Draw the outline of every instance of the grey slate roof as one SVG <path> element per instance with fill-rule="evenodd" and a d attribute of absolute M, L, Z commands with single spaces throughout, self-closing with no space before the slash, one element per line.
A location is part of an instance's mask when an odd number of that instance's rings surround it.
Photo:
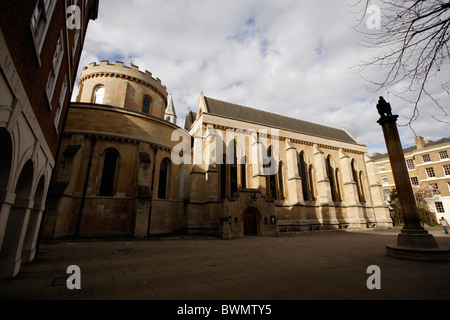
<path fill-rule="evenodd" d="M 426 148 L 429 147 L 444 144 L 450 144 L 450 138 L 443 138 L 441 139 L 436 141 L 432 141 L 425 143 L 424 147 L 421 150 Z M 386 158 L 388 158 L 388 153 L 384 153 L 382 154 L 372 155 L 371 158 L 374 161 Z M 410 146 L 412 147 L 403 148 L 403 153 L 406 154 L 411 153 L 417 150 L 417 146 Z"/>
<path fill-rule="evenodd" d="M 205 97 L 206 104 L 209 113 L 235 119 L 288 130 L 317 136 L 346 142 L 356 144 L 358 143 L 344 130 L 317 124 L 276 114 L 256 109 L 235 104 L 207 97 Z"/>

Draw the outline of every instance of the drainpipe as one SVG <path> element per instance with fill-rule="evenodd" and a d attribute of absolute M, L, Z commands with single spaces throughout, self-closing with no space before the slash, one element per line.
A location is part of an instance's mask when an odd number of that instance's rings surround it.
<path fill-rule="evenodd" d="M 83 211 L 85 204 L 86 192 L 87 194 L 88 181 L 92 164 L 92 161 L 94 149 L 97 139 L 94 135 L 90 137 L 91 141 L 91 148 L 88 165 L 87 164 L 87 169 L 83 191 L 77 222 L 76 229 L 76 236 L 79 236 L 80 231 L 81 221 Z"/>
<path fill-rule="evenodd" d="M 149 205 L 149 212 L 147 230 L 147 236 L 150 236 L 151 216 L 152 210 L 152 204 L 154 185 L 155 169 L 156 163 L 156 159 L 158 147 L 153 145 L 154 157 L 152 172 L 152 178 L 150 194 Z"/>

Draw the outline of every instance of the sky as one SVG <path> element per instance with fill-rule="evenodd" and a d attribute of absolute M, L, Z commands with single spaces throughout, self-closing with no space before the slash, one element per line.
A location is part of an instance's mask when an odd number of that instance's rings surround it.
<path fill-rule="evenodd" d="M 383 70 L 368 69 L 361 73 L 355 72 L 355 67 L 376 51 L 365 46 L 361 32 L 369 30 L 365 20 L 357 27 L 360 8 L 351 6 L 356 0 L 324 0 L 320 1 L 288 0 L 100 0 L 98 19 L 89 24 L 79 67 L 78 76 L 84 66 L 104 60 L 121 61 L 130 66 L 131 61 L 143 71 L 147 70 L 160 79 L 172 96 L 178 118 L 178 125 L 183 128 L 187 107 L 196 112 L 201 91 L 205 96 L 341 129 L 345 128 L 358 142 L 367 146 L 369 155 L 376 152 L 385 153 L 386 147 L 376 108 L 378 97 L 382 96 L 391 104 L 394 114 L 399 115 L 399 131 L 403 147 L 414 146 L 414 135 L 422 136 L 428 141 L 450 136 L 449 118 L 429 99 L 421 101 L 419 117 L 410 128 L 404 125 L 411 116 L 413 106 L 384 89 L 374 92 L 364 78 L 379 79 L 383 77 Z M 450 97 L 440 86 L 441 79 L 430 79 L 439 94 L 441 105 L 448 110 Z M 72 99 L 78 93 L 76 83 Z"/>

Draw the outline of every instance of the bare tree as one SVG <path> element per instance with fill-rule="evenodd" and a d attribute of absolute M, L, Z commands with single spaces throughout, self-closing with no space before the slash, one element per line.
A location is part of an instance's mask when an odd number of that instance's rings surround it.
<path fill-rule="evenodd" d="M 373 0 L 355 0 L 352 6 L 358 10 L 356 13 L 359 23 L 356 29 L 364 35 L 363 45 L 370 47 L 381 53 L 373 57 L 368 61 L 363 61 L 357 68 L 360 72 L 369 67 L 374 67 L 383 72 L 382 80 L 367 79 L 373 86 L 374 92 L 383 88 L 413 105 L 413 111 L 406 125 L 411 126 L 412 122 L 419 117 L 419 103 L 424 96 L 430 98 L 442 112 L 441 116 L 447 116 L 447 110 L 436 97 L 436 92 L 431 92 L 428 87 L 430 78 L 437 75 L 441 72 L 448 72 L 448 66 L 450 55 L 449 44 L 450 32 L 450 1 L 426 0 L 405 1 L 401 0 L 378 0 L 375 5 Z M 450 95 L 450 73 L 446 73 L 446 81 L 441 82 L 441 94 L 444 90 Z M 375 13 L 380 14 L 380 25 L 373 27 L 369 26 L 367 19 L 371 19 Z M 374 8 L 379 9 L 378 12 L 370 12 Z M 414 93 L 412 100 L 407 97 Z M 437 120 L 442 121 L 432 115 Z"/>

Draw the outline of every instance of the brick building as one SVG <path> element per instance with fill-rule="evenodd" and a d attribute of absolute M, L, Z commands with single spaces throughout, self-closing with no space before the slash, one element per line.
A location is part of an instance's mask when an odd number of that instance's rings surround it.
<path fill-rule="evenodd" d="M 99 0 L 45 0 L 25 1 L 3 0 L 0 3 L 0 144 L 2 149 L 0 163 L 0 278 L 14 277 L 19 272 L 21 263 L 32 261 L 35 255 L 38 234 L 48 187 L 54 167 L 67 107 L 74 84 L 85 36 L 89 21 L 97 17 Z"/>
<path fill-rule="evenodd" d="M 429 208 L 436 213 L 437 220 L 443 216 L 448 220 L 450 219 L 450 138 L 445 138 L 435 141 L 426 140 L 419 136 L 415 138 L 416 146 L 409 147 L 404 149 L 405 160 L 413 188 L 421 186 L 430 187 L 433 191 L 433 196 L 428 199 Z M 395 187 L 395 182 L 393 176 L 389 159 L 387 154 L 374 154 L 372 157 L 377 167 L 377 176 L 382 185 L 383 191 L 386 201 L 389 199 L 390 190 Z"/>

